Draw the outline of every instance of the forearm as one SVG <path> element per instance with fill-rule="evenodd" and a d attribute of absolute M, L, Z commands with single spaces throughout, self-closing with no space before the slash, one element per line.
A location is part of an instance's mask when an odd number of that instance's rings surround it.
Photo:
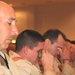
<path fill-rule="evenodd" d="M 44 75 L 55 75 L 53 71 L 53 66 L 47 65 L 45 66 L 44 67 Z"/>
<path fill-rule="evenodd" d="M 66 62 L 63 67 L 62 74 L 63 75 L 73 75 L 74 73 L 74 69 L 70 66 L 72 65 L 68 65 L 71 63 L 67 62 Z"/>
<path fill-rule="evenodd" d="M 55 75 L 52 71 L 48 70 L 46 70 L 45 72 L 44 70 L 44 75 Z"/>

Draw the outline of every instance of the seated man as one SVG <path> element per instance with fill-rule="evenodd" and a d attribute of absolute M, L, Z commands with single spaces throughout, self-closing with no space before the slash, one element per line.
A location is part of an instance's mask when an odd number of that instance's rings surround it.
<path fill-rule="evenodd" d="M 16 19 L 15 15 L 14 10 L 10 5 L 0 0 L 0 75 L 19 75 L 19 70 L 18 72 L 17 68 L 15 64 L 11 59 L 12 58 L 8 58 L 10 57 L 3 51 L 6 50 L 8 48 L 9 44 L 14 37 L 14 36 L 18 35 L 18 31 L 16 25 L 15 26 Z"/>
<path fill-rule="evenodd" d="M 69 59 L 71 62 L 71 64 L 75 71 L 75 41 L 71 41 L 68 39 L 66 40 L 67 44 L 67 45 L 69 49 L 68 49 L 70 52 L 70 59 Z"/>
<path fill-rule="evenodd" d="M 66 45 L 66 37 L 60 30 L 56 29 L 52 29 L 47 31 L 43 34 L 43 36 L 45 40 L 45 46 L 44 44 L 45 49 L 49 51 L 53 56 L 55 60 L 53 61 L 55 62 L 53 67 L 55 68 L 53 68 L 56 75 L 74 75 L 74 70 L 70 64 L 71 64 L 70 59 L 69 61 L 70 57 L 70 53 Z M 59 56 L 59 60 L 58 58 Z"/>
<path fill-rule="evenodd" d="M 41 59 L 44 70 L 44 75 L 54 75 L 53 70 L 53 57 L 47 50 L 43 50 L 44 44 L 44 39 L 41 34 L 40 34 L 37 32 L 33 30 L 26 30 L 19 34 L 18 38 L 17 36 L 16 44 L 16 48 L 15 52 L 17 53 L 15 53 L 11 51 L 9 53 L 10 56 L 16 64 L 18 66 L 19 72 L 21 72 L 22 75 L 42 75 L 41 72 L 36 66 L 38 62 L 39 57 L 41 54 L 41 50 L 42 52 L 42 58 Z"/>

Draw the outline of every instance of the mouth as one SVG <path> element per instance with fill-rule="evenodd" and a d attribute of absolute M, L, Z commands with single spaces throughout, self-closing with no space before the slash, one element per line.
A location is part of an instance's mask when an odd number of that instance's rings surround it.
<path fill-rule="evenodd" d="M 6 42 L 11 43 L 13 39 L 13 38 L 12 37 L 6 40 L 8 41 Z"/>
<path fill-rule="evenodd" d="M 12 40 L 9 40 L 9 39 L 5 42 L 10 43 L 11 43 Z"/>

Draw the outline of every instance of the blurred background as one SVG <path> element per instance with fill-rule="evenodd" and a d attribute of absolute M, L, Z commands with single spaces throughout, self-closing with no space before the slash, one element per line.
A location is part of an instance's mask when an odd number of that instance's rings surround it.
<path fill-rule="evenodd" d="M 66 35 L 68 39 L 73 40 L 75 40 L 75 0 L 1 0 L 4 1 L 8 3 L 14 7 L 16 16 L 17 18 L 17 22 L 16 24 L 18 28 L 19 32 L 19 33 L 26 29 L 32 29 L 37 31 L 41 33 L 42 35 L 46 30 L 51 29 L 52 29 L 56 28 L 60 30 Z"/>

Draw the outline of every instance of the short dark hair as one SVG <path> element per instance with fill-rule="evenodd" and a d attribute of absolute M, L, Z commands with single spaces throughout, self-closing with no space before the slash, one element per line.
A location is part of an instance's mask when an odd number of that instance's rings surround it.
<path fill-rule="evenodd" d="M 66 39 L 67 42 L 71 42 L 70 43 L 75 45 L 75 40 L 72 40 Z"/>
<path fill-rule="evenodd" d="M 17 38 L 16 43 L 16 51 L 20 51 L 24 46 L 29 46 L 30 49 L 32 49 L 36 46 L 37 46 L 39 42 L 44 42 L 44 39 L 42 35 L 36 31 L 32 30 L 23 30 L 25 31 L 21 32 Z"/>
<path fill-rule="evenodd" d="M 51 40 L 52 45 L 55 41 L 57 41 L 59 35 L 61 35 L 65 41 L 66 39 L 66 37 L 60 30 L 56 29 L 51 29 L 47 31 L 43 34 L 44 39 L 48 39 Z"/>
<path fill-rule="evenodd" d="M 75 40 L 72 40 L 71 43 L 75 45 Z"/>

